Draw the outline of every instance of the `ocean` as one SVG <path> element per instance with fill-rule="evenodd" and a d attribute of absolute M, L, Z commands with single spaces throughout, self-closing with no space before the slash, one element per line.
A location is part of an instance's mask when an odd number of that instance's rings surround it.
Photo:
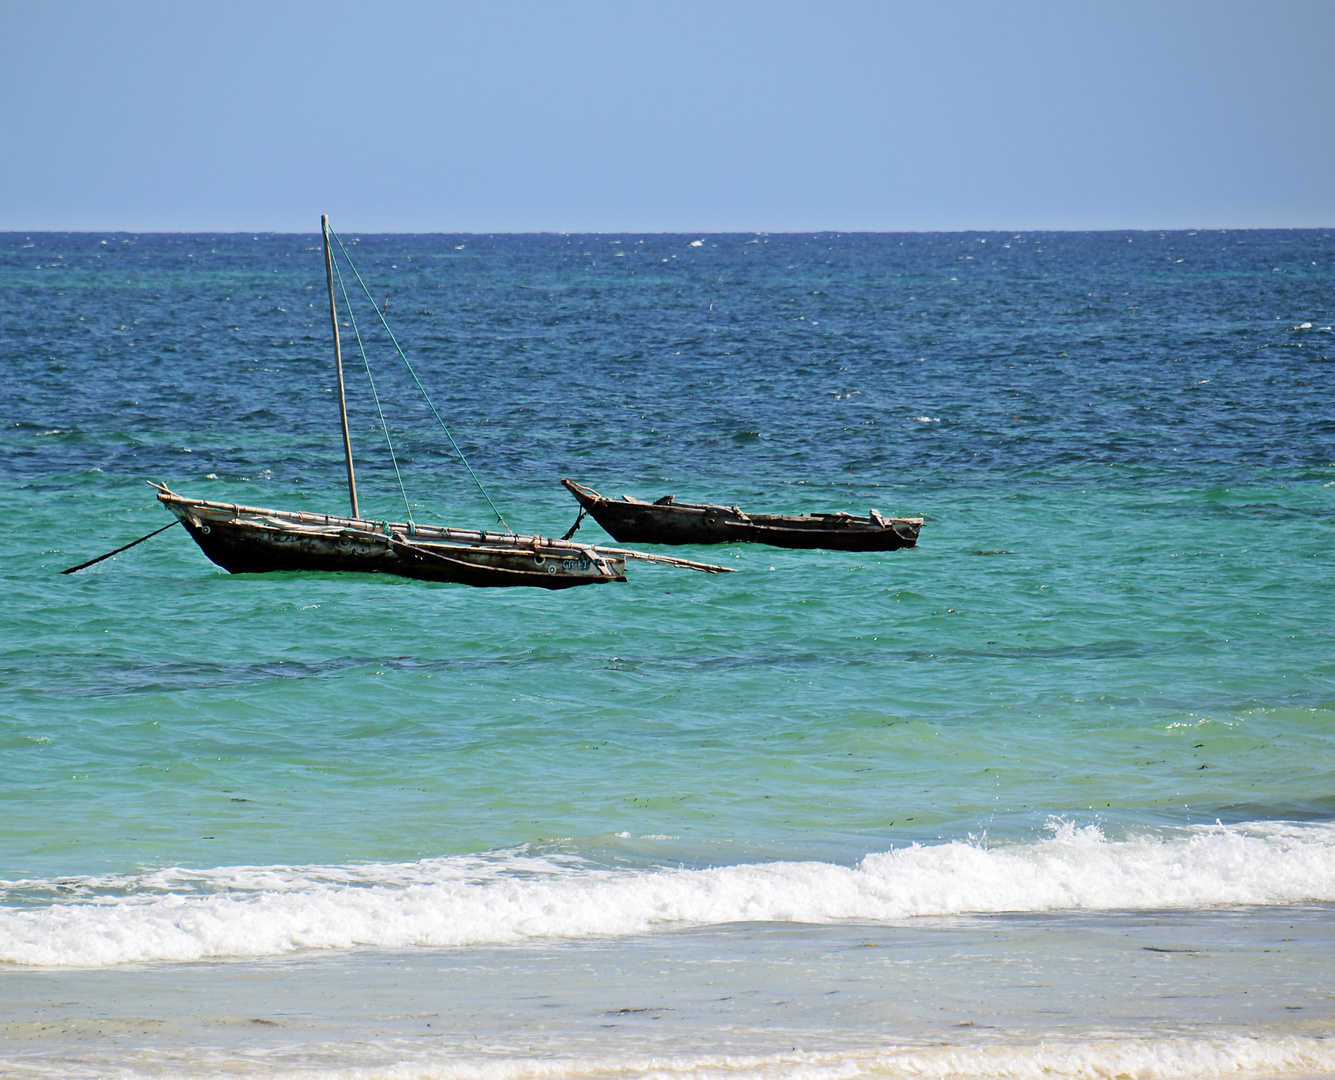
<path fill-rule="evenodd" d="M 0 1074 L 16 1077 L 699 1078 L 1332 1076 L 1335 1068 L 1335 240 L 1329 230 L 1183 232 L 722 235 L 340 235 L 471 466 L 516 531 L 561 536 L 577 518 L 563 475 L 615 496 L 926 518 L 916 549 L 864 554 L 740 545 L 655 549 L 736 569 L 718 576 L 632 562 L 626 582 L 562 591 L 480 589 L 366 575 L 226 575 L 177 528 L 72 576 L 57 573 L 169 523 L 146 480 L 213 501 L 347 513 L 321 240 L 312 235 L 0 234 L 0 575 Z M 403 482 L 402 496 L 355 338 L 342 332 L 362 514 L 487 529 L 495 520 L 365 306 L 357 314 Z M 587 518 L 578 539 L 612 542 Z"/>

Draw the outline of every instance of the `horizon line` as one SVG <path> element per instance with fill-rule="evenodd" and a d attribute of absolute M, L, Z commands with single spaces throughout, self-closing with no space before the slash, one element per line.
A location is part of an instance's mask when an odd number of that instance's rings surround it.
<path fill-rule="evenodd" d="M 1170 233 L 1214 233 L 1280 231 L 1318 231 L 1335 229 L 1332 225 L 1273 225 L 1148 227 L 1140 226 L 1085 228 L 1006 228 L 990 227 L 927 229 L 820 229 L 637 230 L 629 229 L 567 230 L 549 229 L 527 230 L 395 230 L 357 229 L 359 235 L 485 237 L 510 236 L 803 236 L 824 237 L 890 235 L 989 234 L 1021 235 L 1025 234 Z M 43 235 L 189 236 L 207 234 L 233 236 L 319 236 L 319 230 L 254 229 L 228 229 L 30 228 L 0 228 L 0 236 Z"/>

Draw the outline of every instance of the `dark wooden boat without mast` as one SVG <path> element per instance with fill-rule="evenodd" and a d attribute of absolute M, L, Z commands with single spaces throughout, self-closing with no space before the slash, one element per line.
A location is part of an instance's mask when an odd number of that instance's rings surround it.
<path fill-rule="evenodd" d="M 735 506 L 680 503 L 671 495 L 652 503 L 626 496 L 614 500 L 566 478 L 561 482 L 601 526 L 620 543 L 709 544 L 740 541 L 790 548 L 819 548 L 853 551 L 886 551 L 916 546 L 923 518 L 885 518 L 873 509 L 866 518 L 845 513 L 792 514 L 747 514 Z"/>

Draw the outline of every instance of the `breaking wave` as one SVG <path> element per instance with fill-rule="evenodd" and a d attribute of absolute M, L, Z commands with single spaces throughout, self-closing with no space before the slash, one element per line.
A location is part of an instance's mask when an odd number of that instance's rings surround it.
<path fill-rule="evenodd" d="M 1005 844 L 953 841 L 870 854 L 854 867 L 814 861 L 757 863 L 702 869 L 625 870 L 596 867 L 582 860 L 509 852 L 406 863 L 331 867 L 237 867 L 208 870 L 165 869 L 138 875 L 0 883 L 0 961 L 24 965 L 103 966 L 126 962 L 276 955 L 300 949 L 478 945 L 544 938 L 635 935 L 670 926 L 760 922 L 826 923 L 843 920 L 875 922 L 970 913 L 1183 908 L 1335 901 L 1335 824 L 1268 823 L 1193 827 L 1110 840 L 1097 827 L 1056 824 L 1043 839 Z"/>

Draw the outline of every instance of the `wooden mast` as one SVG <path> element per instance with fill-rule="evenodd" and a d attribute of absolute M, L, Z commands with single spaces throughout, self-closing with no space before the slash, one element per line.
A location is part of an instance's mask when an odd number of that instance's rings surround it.
<path fill-rule="evenodd" d="M 327 215 L 321 216 L 333 337 L 337 376 L 338 398 L 345 455 L 352 518 L 359 519 L 359 514 L 346 405 L 338 319 L 335 298 L 333 264 Z"/>

